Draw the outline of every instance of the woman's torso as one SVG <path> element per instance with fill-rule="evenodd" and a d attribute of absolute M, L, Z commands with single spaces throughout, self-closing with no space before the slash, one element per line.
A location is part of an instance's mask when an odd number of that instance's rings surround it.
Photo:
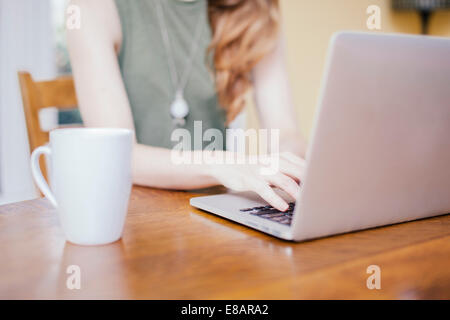
<path fill-rule="evenodd" d="M 162 39 L 160 27 L 155 9 L 155 0 L 115 0 L 120 17 L 122 28 L 122 42 L 119 54 L 119 63 L 132 111 L 138 143 L 167 148 L 173 147 L 176 143 L 171 141 L 171 134 L 175 128 L 170 113 L 170 106 L 175 97 L 175 89 L 169 73 L 169 66 L 167 54 Z M 218 103 L 212 76 L 206 64 L 206 49 L 211 39 L 211 32 L 207 17 L 207 0 L 199 0 L 188 2 L 177 0 L 162 0 L 162 6 L 170 40 L 174 60 L 179 77 L 183 74 L 191 50 L 195 31 L 198 22 L 203 24 L 204 29 L 200 38 L 198 51 L 193 61 L 193 67 L 184 91 L 184 95 L 189 107 L 189 113 L 184 126 L 193 136 L 194 128 L 194 121 L 201 121 L 203 131 L 212 128 L 219 129 L 224 135 L 225 127 L 225 113 Z"/>

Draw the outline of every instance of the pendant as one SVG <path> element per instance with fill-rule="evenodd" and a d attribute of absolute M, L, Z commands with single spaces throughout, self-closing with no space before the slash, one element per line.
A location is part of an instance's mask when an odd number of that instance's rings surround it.
<path fill-rule="evenodd" d="M 184 98 L 183 93 L 182 91 L 178 91 L 173 102 L 172 103 L 170 107 L 170 112 L 174 122 L 174 124 L 182 126 L 185 124 L 185 119 L 189 113 L 189 107 L 185 99 Z"/>

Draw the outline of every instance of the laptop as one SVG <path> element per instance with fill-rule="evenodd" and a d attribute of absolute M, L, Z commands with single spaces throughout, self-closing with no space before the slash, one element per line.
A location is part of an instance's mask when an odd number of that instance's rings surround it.
<path fill-rule="evenodd" d="M 424 36 L 351 32 L 342 32 L 332 35 L 313 132 L 306 158 L 306 170 L 299 195 L 287 212 L 281 212 L 268 205 L 257 194 L 250 192 L 229 193 L 191 198 L 190 205 L 285 240 L 300 241 L 425 218 L 450 213 L 450 39 Z"/>

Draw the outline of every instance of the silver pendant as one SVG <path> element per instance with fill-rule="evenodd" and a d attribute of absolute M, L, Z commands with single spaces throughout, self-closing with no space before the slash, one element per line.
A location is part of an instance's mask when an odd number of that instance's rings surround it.
<path fill-rule="evenodd" d="M 181 126 L 185 124 L 185 119 L 189 113 L 189 107 L 185 99 L 184 98 L 183 93 L 182 91 L 178 91 L 173 102 L 172 103 L 170 107 L 170 112 L 174 122 L 177 125 L 181 125 Z"/>

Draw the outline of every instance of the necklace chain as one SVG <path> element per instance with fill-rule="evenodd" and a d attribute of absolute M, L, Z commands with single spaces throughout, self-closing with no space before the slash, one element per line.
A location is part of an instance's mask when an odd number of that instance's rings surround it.
<path fill-rule="evenodd" d="M 199 42 L 204 28 L 202 28 L 202 19 L 198 19 L 194 37 L 191 48 L 189 57 L 183 74 L 179 77 L 175 63 L 172 48 L 169 37 L 168 30 L 165 19 L 162 5 L 161 0 L 154 0 L 156 6 L 156 10 L 162 38 L 165 49 L 167 56 L 169 68 L 170 75 L 172 83 L 177 95 L 183 95 L 183 91 L 189 79 L 190 74 L 193 66 L 194 59 L 198 50 L 199 46 L 198 42 Z"/>

